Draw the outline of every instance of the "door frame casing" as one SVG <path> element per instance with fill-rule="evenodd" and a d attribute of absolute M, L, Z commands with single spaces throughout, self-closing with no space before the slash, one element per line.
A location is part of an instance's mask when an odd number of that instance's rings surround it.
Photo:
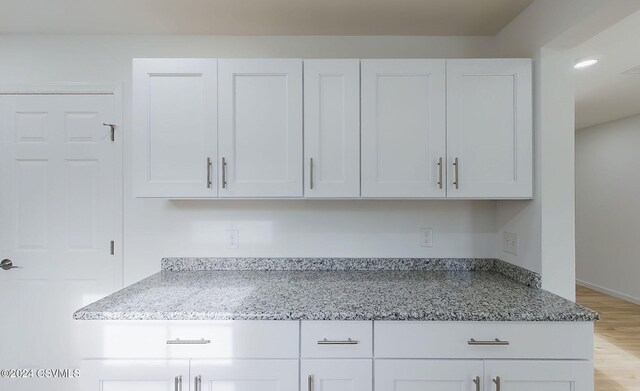
<path fill-rule="evenodd" d="M 45 82 L 0 82 L 0 96 L 11 95 L 113 95 L 114 101 L 114 121 L 120 131 L 115 137 L 114 146 L 114 204 L 117 212 L 114 216 L 114 258 L 115 265 L 114 272 L 115 284 L 114 289 L 119 289 L 123 287 L 124 277 L 124 253 L 123 249 L 124 233 L 124 191 L 123 152 L 124 140 L 122 106 L 122 83 L 61 82 L 57 83 Z"/>

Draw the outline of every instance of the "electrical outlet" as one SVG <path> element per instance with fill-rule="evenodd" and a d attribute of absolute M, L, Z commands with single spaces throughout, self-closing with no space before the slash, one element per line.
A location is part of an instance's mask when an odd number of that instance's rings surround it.
<path fill-rule="evenodd" d="M 504 233 L 503 231 L 503 251 L 514 255 L 518 255 L 517 246 L 517 234 L 505 231 Z"/>
<path fill-rule="evenodd" d="M 432 247 L 433 245 L 433 232 L 432 228 L 420 228 L 420 247 Z"/>
<path fill-rule="evenodd" d="M 235 229 L 230 229 L 226 231 L 227 237 L 227 248 L 232 249 L 238 249 L 239 247 L 239 231 Z"/>

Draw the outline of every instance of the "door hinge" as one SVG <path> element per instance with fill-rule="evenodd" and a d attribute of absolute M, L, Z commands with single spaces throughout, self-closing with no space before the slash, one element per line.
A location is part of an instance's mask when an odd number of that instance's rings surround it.
<path fill-rule="evenodd" d="M 115 241 L 111 241 L 110 244 L 110 255 L 114 255 L 115 253 Z"/>
<path fill-rule="evenodd" d="M 103 123 L 104 126 L 109 126 L 110 128 L 110 133 L 111 141 L 114 142 L 115 140 L 115 132 L 116 126 L 115 124 Z"/>

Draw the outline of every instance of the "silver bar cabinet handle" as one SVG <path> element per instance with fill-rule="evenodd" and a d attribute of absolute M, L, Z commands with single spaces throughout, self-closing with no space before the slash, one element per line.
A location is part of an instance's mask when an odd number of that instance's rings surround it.
<path fill-rule="evenodd" d="M 201 385 L 202 381 L 201 379 L 201 375 L 199 375 L 194 378 L 194 387 L 195 387 L 194 391 L 200 391 L 202 390 Z"/>
<path fill-rule="evenodd" d="M 443 159 L 444 158 L 440 157 L 438 163 L 437 162 L 438 168 L 438 173 L 439 171 L 438 177 L 438 181 L 437 183 L 439 187 L 439 189 L 442 189 L 443 187 Z"/>
<path fill-rule="evenodd" d="M 309 159 L 310 173 L 310 189 L 313 189 L 314 184 L 313 171 L 313 158 L 311 158 Z"/>
<path fill-rule="evenodd" d="M 353 339 L 349 338 L 346 340 L 328 340 L 325 338 L 322 340 L 317 341 L 317 344 L 322 345 L 354 345 L 359 344 L 359 341 L 351 340 Z"/>
<path fill-rule="evenodd" d="M 493 340 L 476 340 L 472 337 L 467 343 L 469 344 L 467 345 L 482 346 L 505 346 L 510 345 L 510 342 L 505 340 L 501 340 L 497 338 Z"/>
<path fill-rule="evenodd" d="M 210 157 L 207 157 L 207 167 L 206 165 L 207 173 L 207 188 L 211 188 L 212 184 L 212 162 Z"/>
<path fill-rule="evenodd" d="M 210 340 L 206 340 L 202 338 L 198 340 L 181 340 L 180 338 L 176 338 L 176 339 L 166 341 L 166 344 L 171 345 L 195 345 L 210 344 L 211 342 Z"/>
<path fill-rule="evenodd" d="M 180 375 L 175 377 L 175 385 L 174 390 L 177 391 L 182 391 L 182 376 Z"/>
<path fill-rule="evenodd" d="M 308 391 L 313 391 L 313 375 L 308 375 Z"/>
<path fill-rule="evenodd" d="M 494 384 L 495 382 L 496 387 L 496 391 L 500 391 L 501 385 L 501 380 L 500 376 L 496 376 L 496 377 L 497 378 L 493 379 Z"/>
<path fill-rule="evenodd" d="M 227 164 L 226 159 L 225 157 L 222 157 L 222 186 L 223 190 L 227 186 L 226 173 Z"/>
<path fill-rule="evenodd" d="M 454 181 L 453 183 L 456 189 L 459 189 L 459 159 L 457 156 L 454 160 L 453 167 L 454 165 Z"/>
<path fill-rule="evenodd" d="M 480 381 L 480 377 L 478 376 L 472 381 L 474 382 L 476 391 L 480 391 L 480 386 L 481 388 Z"/>

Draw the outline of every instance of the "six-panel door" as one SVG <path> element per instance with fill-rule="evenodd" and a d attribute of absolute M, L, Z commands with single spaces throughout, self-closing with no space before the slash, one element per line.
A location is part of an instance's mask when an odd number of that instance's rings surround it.
<path fill-rule="evenodd" d="M 485 391 L 585 391 L 594 389 L 593 376 L 593 363 L 589 361 L 554 361 L 493 360 L 485 362 Z"/>
<path fill-rule="evenodd" d="M 301 362 L 301 380 L 300 391 L 370 391 L 373 389 L 372 378 L 372 359 L 303 359 Z"/>
<path fill-rule="evenodd" d="M 492 59 L 466 60 L 447 60 L 447 122 L 448 188 L 447 197 L 472 198 L 532 198 L 533 173 L 532 160 L 532 80 L 531 59 Z"/>
<path fill-rule="evenodd" d="M 445 197 L 446 190 L 443 182 L 446 174 L 444 165 L 446 124 L 445 119 L 445 60 L 361 60 L 361 145 L 362 151 L 361 192 L 363 197 L 418 198 Z"/>
<path fill-rule="evenodd" d="M 360 60 L 304 60 L 304 67 L 304 180 L 305 184 L 304 195 L 308 198 L 350 198 L 360 197 Z"/>
<path fill-rule="evenodd" d="M 192 198 L 204 198 L 217 197 L 217 188 L 214 176 L 217 148 L 217 59 L 133 59 L 133 72 L 134 192 L 137 197 Z"/>
<path fill-rule="evenodd" d="M 302 60 L 282 59 L 262 59 L 258 60 L 219 60 L 218 78 L 219 124 L 219 155 L 218 168 L 221 197 L 302 197 L 302 150 L 303 146 L 302 131 Z"/>
<path fill-rule="evenodd" d="M 191 390 L 202 391 L 298 391 L 298 360 L 257 360 L 226 359 L 222 360 L 191 360 L 191 376 L 192 386 Z"/>
<path fill-rule="evenodd" d="M 483 362 L 479 360 L 472 361 L 454 360 L 386 360 L 380 359 L 375 361 L 375 380 L 376 390 L 393 391 L 463 391 L 480 390 L 483 373 Z"/>

